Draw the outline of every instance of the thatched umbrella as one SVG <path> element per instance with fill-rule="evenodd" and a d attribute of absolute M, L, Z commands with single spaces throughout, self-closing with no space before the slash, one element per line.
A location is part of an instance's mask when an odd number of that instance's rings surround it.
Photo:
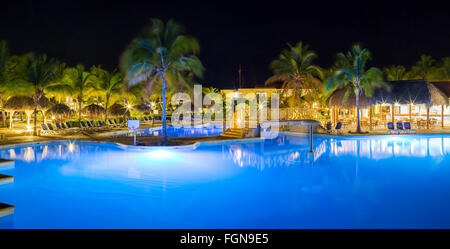
<path fill-rule="evenodd" d="M 10 114 L 10 128 L 12 128 L 12 118 L 15 111 L 25 111 L 25 112 L 27 116 L 27 127 L 30 127 L 30 117 L 34 110 L 34 102 L 32 98 L 27 96 L 13 96 L 7 100 L 4 106 L 4 108 L 5 112 L 9 112 Z"/>
<path fill-rule="evenodd" d="M 355 92 L 348 88 L 350 87 L 346 87 L 334 91 L 328 98 L 326 104 L 329 108 L 335 107 L 348 109 L 355 108 L 356 108 L 356 97 Z M 361 95 L 359 100 L 360 104 L 360 107 L 365 107 L 369 106 L 369 97 L 368 99 L 365 95 Z"/>
<path fill-rule="evenodd" d="M 61 116 L 64 115 L 71 114 L 72 110 L 67 105 L 63 104 L 56 104 L 46 111 L 52 115 L 56 115 L 61 117 L 59 118 L 62 119 Z"/>
<path fill-rule="evenodd" d="M 116 103 L 117 104 L 114 104 L 108 108 L 108 114 L 110 114 L 112 116 L 130 116 L 130 113 L 128 109 L 121 105 Z"/>
<path fill-rule="evenodd" d="M 143 103 L 142 103 L 138 105 L 135 105 L 132 107 L 133 109 L 138 111 L 140 113 L 141 119 L 142 117 L 142 113 L 149 113 L 151 110 L 150 106 L 148 106 Z"/>
<path fill-rule="evenodd" d="M 96 104 L 92 104 L 83 108 L 82 111 L 85 115 L 86 114 L 98 116 L 102 114 L 104 114 L 105 110 L 106 109 Z"/>

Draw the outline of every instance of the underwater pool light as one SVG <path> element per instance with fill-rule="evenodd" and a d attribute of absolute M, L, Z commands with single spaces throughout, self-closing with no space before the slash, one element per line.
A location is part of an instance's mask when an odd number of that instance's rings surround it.
<path fill-rule="evenodd" d="M 149 156 L 154 159 L 159 159 L 157 160 L 173 158 L 174 154 L 174 153 L 168 150 L 162 149 L 156 149 L 158 150 L 154 150 L 150 152 L 149 151 Z"/>

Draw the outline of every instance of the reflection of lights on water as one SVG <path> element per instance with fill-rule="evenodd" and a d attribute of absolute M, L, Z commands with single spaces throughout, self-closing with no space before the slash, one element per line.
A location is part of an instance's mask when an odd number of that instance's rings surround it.
<path fill-rule="evenodd" d="M 24 160 L 28 162 L 34 161 L 35 157 L 34 153 L 34 149 L 31 147 L 27 147 L 25 150 L 24 156 Z"/>
<path fill-rule="evenodd" d="M 290 160 L 294 160 L 298 158 L 300 156 L 299 152 L 294 152 L 296 153 L 291 153 L 290 156 Z"/>
<path fill-rule="evenodd" d="M 73 152 L 75 148 L 73 143 L 69 143 L 68 146 L 68 150 L 69 152 Z"/>
<path fill-rule="evenodd" d="M 9 151 L 11 160 L 12 159 L 15 159 L 16 158 L 16 154 L 14 149 L 10 149 Z"/>
<path fill-rule="evenodd" d="M 45 159 L 48 155 L 48 146 L 46 145 L 43 150 L 41 157 L 41 159 Z"/>

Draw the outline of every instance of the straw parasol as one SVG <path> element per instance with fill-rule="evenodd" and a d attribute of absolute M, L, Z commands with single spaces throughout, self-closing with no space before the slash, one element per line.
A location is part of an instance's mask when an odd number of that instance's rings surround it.
<path fill-rule="evenodd" d="M 108 108 L 108 114 L 110 114 L 112 116 L 130 116 L 130 113 L 128 109 L 121 105 L 116 103 L 117 104 L 114 104 Z"/>
<path fill-rule="evenodd" d="M 336 107 L 343 108 L 347 109 L 356 108 L 356 97 L 355 92 L 348 88 L 351 88 L 349 87 L 343 87 L 345 88 L 338 89 L 333 92 L 328 98 L 326 104 L 329 107 Z M 364 95 L 361 95 L 359 99 L 360 103 L 360 107 L 367 107 L 369 104 L 369 98 Z"/>
<path fill-rule="evenodd" d="M 52 115 L 60 116 L 60 120 L 61 118 L 61 116 L 64 115 L 71 114 L 72 110 L 67 105 L 63 104 L 56 104 L 46 111 Z"/>
<path fill-rule="evenodd" d="M 148 106 L 142 103 L 141 104 L 133 106 L 133 109 L 137 110 L 139 112 L 144 113 L 152 111 L 150 110 L 152 109 Z"/>
<path fill-rule="evenodd" d="M 27 127 L 30 127 L 30 117 L 32 113 L 34 110 L 34 102 L 32 98 L 27 96 L 23 96 L 19 95 L 20 96 L 13 96 L 7 100 L 5 104 L 4 103 L 4 108 L 5 112 L 9 112 L 10 114 L 10 128 L 12 128 L 12 117 L 15 111 L 23 111 L 26 113 L 27 117 Z"/>
<path fill-rule="evenodd" d="M 103 114 L 104 114 L 105 110 L 106 109 L 96 104 L 92 104 L 83 108 L 82 111 L 84 114 L 88 114 L 97 116 Z"/>

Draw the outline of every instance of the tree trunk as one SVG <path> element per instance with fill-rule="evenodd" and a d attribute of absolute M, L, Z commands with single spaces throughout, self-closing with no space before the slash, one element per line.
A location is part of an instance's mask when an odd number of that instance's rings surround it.
<path fill-rule="evenodd" d="M 34 123 L 33 136 L 37 136 L 37 102 L 39 101 L 36 101 L 34 108 Z"/>
<path fill-rule="evenodd" d="M 13 117 L 14 111 L 11 111 L 9 117 L 10 115 L 10 128 L 12 128 L 13 121 Z"/>
<path fill-rule="evenodd" d="M 357 113 L 357 124 L 356 133 L 361 133 L 360 120 L 360 105 L 359 100 L 360 92 L 361 91 L 357 90 L 356 99 L 357 111 L 356 109 Z"/>
<path fill-rule="evenodd" d="M 82 106 L 82 100 L 81 96 L 78 96 L 78 100 L 79 116 L 79 124 L 80 126 L 78 127 L 81 127 L 81 122 Z"/>
<path fill-rule="evenodd" d="M 43 122 L 44 124 L 47 123 L 46 120 L 46 114 L 44 110 L 41 110 L 43 117 Z"/>
<path fill-rule="evenodd" d="M 167 128 L 166 119 L 166 89 L 165 85 L 166 85 L 165 79 L 164 72 L 159 72 L 159 73 L 162 79 L 162 133 L 163 143 L 166 144 L 167 144 L 168 140 Z"/>
<path fill-rule="evenodd" d="M 105 123 L 107 122 L 108 114 L 108 107 L 109 99 L 109 95 L 106 96 L 105 107 Z"/>

